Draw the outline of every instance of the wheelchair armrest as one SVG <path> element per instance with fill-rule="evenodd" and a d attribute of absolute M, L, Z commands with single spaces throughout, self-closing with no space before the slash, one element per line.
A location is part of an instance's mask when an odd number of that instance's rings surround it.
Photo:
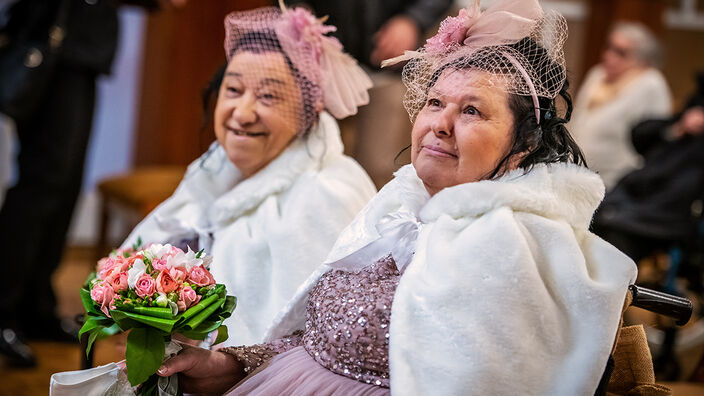
<path fill-rule="evenodd" d="M 690 300 L 680 297 L 635 285 L 630 285 L 629 290 L 632 296 L 632 300 L 631 305 L 653 312 L 667 316 L 675 319 L 678 326 L 682 326 L 688 322 L 691 317 L 693 310 L 693 306 Z"/>

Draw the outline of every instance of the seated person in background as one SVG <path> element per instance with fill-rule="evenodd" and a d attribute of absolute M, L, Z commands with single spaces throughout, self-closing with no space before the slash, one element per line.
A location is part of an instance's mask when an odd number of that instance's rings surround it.
<path fill-rule="evenodd" d="M 566 36 L 566 21 L 556 13 L 544 14 L 537 0 L 497 1 L 482 14 L 477 1 L 457 17 L 445 19 L 438 34 L 422 48 L 401 58 L 409 60 L 403 74 L 409 91 L 405 103 L 413 120 L 411 164 L 401 168 L 340 236 L 326 262 L 299 291 L 268 332 L 267 343 L 249 347 L 228 347 L 215 352 L 188 346 L 159 369 L 160 376 L 180 372 L 185 392 L 223 392 L 243 379 L 229 394 L 424 395 L 525 395 L 594 395 L 614 342 L 628 285 L 635 279 L 636 268 L 631 259 L 587 230 L 594 210 L 602 199 L 605 188 L 599 176 L 584 167 L 581 153 L 564 126 L 570 116 L 557 117 L 554 102 L 559 95 L 570 105 L 562 45 Z"/>
<path fill-rule="evenodd" d="M 704 199 L 704 112 L 704 73 L 698 73 L 698 89 L 686 104 L 683 111 L 672 118 L 644 121 L 632 130 L 633 145 L 644 158 L 645 162 L 643 167 L 626 175 L 606 197 L 597 213 L 593 226 L 594 232 L 613 244 L 637 262 L 657 250 L 666 250 L 678 243 L 686 243 L 693 233 L 702 211 L 693 214 L 693 202 Z"/>
<path fill-rule="evenodd" d="M 339 233 L 374 194 L 375 189 L 367 175 L 355 161 L 344 155 L 337 122 L 325 109 L 339 118 L 355 113 L 358 106 L 366 103 L 370 81 L 354 60 L 343 52 L 337 40 L 323 35 L 335 27 L 324 25 L 304 9 L 281 10 L 271 7 L 229 14 L 225 20 L 227 65 L 214 112 L 214 127 L 217 140 L 203 156 L 190 165 L 177 191 L 136 227 L 123 246 L 128 246 L 141 238 L 146 243 L 177 243 L 183 240 L 193 240 L 189 245 L 192 250 L 203 249 L 214 257 L 210 272 L 238 299 L 238 307 L 226 323 L 230 332 L 230 341 L 237 344 L 261 342 L 266 328 L 298 288 L 324 258 Z"/>
<path fill-rule="evenodd" d="M 621 177 L 640 165 L 640 158 L 630 143 L 630 131 L 639 122 L 647 119 L 668 117 L 671 113 L 671 96 L 665 79 L 658 69 L 662 56 L 658 41 L 646 27 L 639 23 L 622 22 L 615 25 L 609 36 L 607 47 L 603 54 L 601 63 L 589 71 L 576 97 L 574 115 L 569 127 L 577 142 L 583 150 L 588 165 L 602 177 L 608 191 L 612 188 Z"/>

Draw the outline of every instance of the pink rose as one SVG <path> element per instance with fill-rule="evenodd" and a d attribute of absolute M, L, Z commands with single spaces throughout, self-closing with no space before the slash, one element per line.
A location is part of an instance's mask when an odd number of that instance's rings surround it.
<path fill-rule="evenodd" d="M 184 267 L 174 267 L 169 270 L 169 273 L 174 280 L 178 283 L 180 284 L 184 282 L 185 281 L 187 277 L 187 273 Z"/>
<path fill-rule="evenodd" d="M 101 282 L 96 284 L 91 291 L 91 297 L 96 303 L 101 305 L 101 309 L 109 318 L 108 308 L 112 305 L 114 305 L 115 294 L 112 288 L 109 283 L 105 282 Z"/>
<path fill-rule="evenodd" d="M 168 270 L 165 259 L 156 259 L 152 260 L 152 265 L 155 270 L 160 271 Z"/>
<path fill-rule="evenodd" d="M 108 283 L 104 282 L 99 282 L 101 283 L 96 284 L 91 291 L 91 298 L 98 304 L 103 304 L 107 299 L 107 302 L 111 302 L 114 292 L 112 288 Z"/>
<path fill-rule="evenodd" d="M 156 283 L 154 279 L 150 276 L 144 273 L 137 281 L 135 285 L 135 291 L 138 296 L 142 298 L 147 298 L 145 297 L 152 296 L 156 291 Z"/>
<path fill-rule="evenodd" d="M 199 286 L 205 286 L 215 284 L 215 280 L 208 270 L 201 266 L 197 266 L 192 268 L 188 278 L 189 281 Z"/>
<path fill-rule="evenodd" d="M 112 287 L 115 292 L 119 292 L 128 289 L 128 276 L 126 272 L 113 272 L 105 279 Z"/>
<path fill-rule="evenodd" d="M 179 285 L 167 271 L 161 271 L 156 279 L 156 289 L 160 292 L 166 294 L 175 290 L 178 289 Z"/>
<path fill-rule="evenodd" d="M 107 257 L 98 261 L 97 270 L 99 279 L 105 279 L 118 264 L 118 262 L 111 258 Z"/>
<path fill-rule="evenodd" d="M 190 286 L 186 286 L 179 292 L 179 300 L 177 305 L 181 306 L 182 301 L 186 309 L 196 304 L 201 300 L 201 296 L 197 294 Z"/>
<path fill-rule="evenodd" d="M 122 297 L 118 294 L 114 294 L 112 299 L 108 306 L 109 306 L 109 309 L 116 309 L 116 301 Z M 101 307 L 102 311 L 109 317 L 110 317 L 107 307 Z"/>

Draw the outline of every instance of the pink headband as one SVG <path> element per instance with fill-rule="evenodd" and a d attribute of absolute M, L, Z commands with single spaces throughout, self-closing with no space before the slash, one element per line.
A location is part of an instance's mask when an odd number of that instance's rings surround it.
<path fill-rule="evenodd" d="M 541 115 L 539 97 L 556 98 L 566 78 L 563 45 L 567 35 L 566 23 L 563 17 L 554 12 L 544 13 L 538 0 L 496 0 L 485 11 L 481 10 L 479 0 L 475 0 L 467 8 L 461 9 L 457 17 L 448 17 L 442 22 L 437 34 L 429 39 L 423 47 L 415 51 L 406 51 L 402 56 L 382 61 L 382 67 L 408 60 L 403 72 L 404 82 L 408 88 L 404 102 L 412 121 L 424 104 L 427 85 L 432 78 L 432 73 L 453 60 L 490 73 L 490 79 L 501 84 L 508 93 L 532 97 L 536 120 L 540 125 Z M 516 72 L 506 73 L 507 62 Z M 489 51 L 481 50 L 490 47 Z"/>

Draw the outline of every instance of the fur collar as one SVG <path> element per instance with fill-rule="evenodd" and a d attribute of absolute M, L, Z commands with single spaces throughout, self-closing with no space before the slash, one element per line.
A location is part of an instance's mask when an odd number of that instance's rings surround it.
<path fill-rule="evenodd" d="M 397 171 L 393 180 L 385 185 L 340 235 L 327 258 L 326 263 L 346 262 L 362 248 L 380 239 L 379 225 L 389 214 L 404 212 L 426 224 L 433 222 L 443 215 L 453 218 L 476 218 L 498 207 L 508 207 L 517 212 L 527 212 L 553 219 L 565 220 L 575 229 L 586 230 L 596 209 L 604 196 L 604 186 L 599 176 L 586 168 L 572 164 L 558 163 L 549 165 L 541 164 L 526 172 L 521 169 L 515 170 L 497 179 L 463 184 L 447 188 L 430 197 L 412 165 L 406 165 Z"/>
<path fill-rule="evenodd" d="M 562 219 L 577 229 L 588 229 L 592 216 L 604 196 L 604 186 L 599 176 L 586 168 L 574 164 L 557 163 L 537 165 L 527 173 L 520 169 L 510 172 L 498 179 L 463 184 L 444 189 L 431 198 L 420 212 L 420 218 L 425 223 L 432 222 L 442 215 L 447 215 L 453 218 L 476 217 L 500 207 L 508 207 L 517 212 L 527 212 L 553 219 Z"/>
<path fill-rule="evenodd" d="M 211 148 L 211 153 L 192 164 L 184 180 L 183 188 L 189 196 L 188 200 L 200 207 L 200 212 L 205 214 L 211 227 L 221 227 L 230 223 L 247 212 L 255 208 L 268 197 L 286 190 L 306 171 L 320 169 L 330 159 L 341 155 L 343 148 L 337 123 L 328 113 L 322 112 L 318 123 L 305 138 L 298 138 L 291 143 L 288 148 L 264 168 L 247 179 L 242 179 L 239 171 L 229 160 L 221 146 L 216 141 Z"/>

